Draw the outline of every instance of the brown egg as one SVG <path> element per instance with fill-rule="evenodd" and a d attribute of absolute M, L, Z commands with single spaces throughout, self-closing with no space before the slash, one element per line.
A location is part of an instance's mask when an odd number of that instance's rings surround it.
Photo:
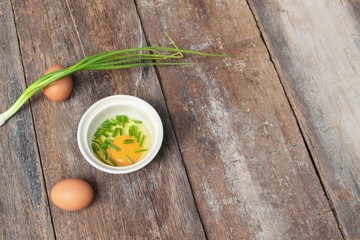
<path fill-rule="evenodd" d="M 44 94 L 51 100 L 56 102 L 60 102 L 65 100 L 70 96 L 72 91 L 73 83 L 71 76 L 69 75 L 49 85 L 43 89 Z M 59 65 L 54 65 L 49 68 L 45 73 L 46 74 L 57 71 L 58 70 L 63 69 L 65 68 Z"/>
<path fill-rule="evenodd" d="M 85 181 L 81 179 L 73 178 L 68 178 L 70 179 L 65 179 L 61 181 L 54 186 L 51 191 L 51 199 L 54 204 L 58 207 L 65 210 L 70 211 L 77 211 L 85 208 L 92 202 L 93 196 L 93 191 L 90 185 Z"/>

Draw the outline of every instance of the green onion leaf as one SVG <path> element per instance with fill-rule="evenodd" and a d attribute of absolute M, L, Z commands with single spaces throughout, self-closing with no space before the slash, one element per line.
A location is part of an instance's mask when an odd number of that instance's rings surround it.
<path fill-rule="evenodd" d="M 142 121 L 138 120 L 133 120 L 134 123 L 138 124 L 142 124 Z"/>
<path fill-rule="evenodd" d="M 137 137 L 137 126 L 136 125 L 132 125 L 130 128 L 131 134 L 132 136 Z"/>
<path fill-rule="evenodd" d="M 118 166 L 118 164 L 114 161 L 115 160 L 110 157 L 108 158 L 109 160 L 113 165 L 114 166 Z"/>
<path fill-rule="evenodd" d="M 116 115 L 116 119 L 119 123 L 123 123 L 123 117 L 122 119 L 123 116 L 118 115 L 117 117 Z"/>
<path fill-rule="evenodd" d="M 120 151 L 121 149 L 117 146 L 112 143 L 112 140 L 108 139 L 107 138 L 104 142 L 104 149 L 106 146 L 106 149 L 110 147 L 114 148 L 115 150 Z"/>
<path fill-rule="evenodd" d="M 121 149 L 117 146 L 113 144 L 109 145 L 117 151 L 121 151 Z"/>
<path fill-rule="evenodd" d="M 115 128 L 112 134 L 112 137 L 116 137 L 117 133 L 118 135 L 119 128 Z"/>
<path fill-rule="evenodd" d="M 108 128 L 99 128 L 102 132 L 106 132 L 111 133 L 113 132 L 111 128 L 112 127 Z"/>
<path fill-rule="evenodd" d="M 94 135 L 95 139 L 97 139 L 101 136 L 102 136 L 103 133 L 104 132 L 98 129 L 95 133 Z"/>
<path fill-rule="evenodd" d="M 130 122 L 129 121 L 129 117 L 124 115 L 118 115 L 117 117 L 116 115 L 116 120 L 124 127 L 126 123 Z"/>
<path fill-rule="evenodd" d="M 134 140 L 132 139 L 125 139 L 123 143 L 125 144 L 129 144 L 134 143 Z"/>
<path fill-rule="evenodd" d="M 110 136 L 111 135 L 107 133 L 103 131 L 102 130 L 102 135 L 106 137 L 106 138 Z"/>
<path fill-rule="evenodd" d="M 116 124 L 110 121 L 111 120 L 107 120 L 103 122 L 101 126 L 106 129 L 110 129 L 112 127 L 116 125 Z"/>
<path fill-rule="evenodd" d="M 94 151 L 95 156 L 96 154 L 97 159 L 106 164 L 107 164 L 100 156 L 98 153 L 98 152 L 93 149 Z"/>
<path fill-rule="evenodd" d="M 100 150 L 96 144 L 92 144 L 92 148 L 94 152 L 96 152 Z"/>
<path fill-rule="evenodd" d="M 126 156 L 127 158 L 130 163 L 132 164 L 136 163 L 127 155 Z"/>
<path fill-rule="evenodd" d="M 106 152 L 107 148 L 106 149 L 102 147 L 101 148 L 102 153 L 106 160 L 107 158 L 107 150 Z"/>
<path fill-rule="evenodd" d="M 145 137 L 145 135 L 143 135 L 139 144 L 139 147 L 142 147 Z"/>
<path fill-rule="evenodd" d="M 135 153 L 138 153 L 148 151 L 148 149 L 138 149 L 140 150 L 136 150 Z"/>
<path fill-rule="evenodd" d="M 137 138 L 137 142 L 140 143 L 141 135 L 141 131 L 138 131 L 138 133 L 136 137 Z"/>

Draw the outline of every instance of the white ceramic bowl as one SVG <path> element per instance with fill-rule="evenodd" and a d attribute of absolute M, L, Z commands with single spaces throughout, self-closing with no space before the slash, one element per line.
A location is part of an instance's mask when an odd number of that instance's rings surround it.
<path fill-rule="evenodd" d="M 161 146 L 163 138 L 163 126 L 160 118 L 157 112 L 150 104 L 139 98 L 127 95 L 114 95 L 100 100 L 91 106 L 82 117 L 78 126 L 77 139 L 80 150 L 85 159 L 93 166 L 98 169 L 105 172 L 115 174 L 123 174 L 132 172 L 142 168 L 152 161 L 158 152 Z M 142 160 L 132 165 L 123 167 L 116 167 L 105 164 L 96 158 L 91 147 L 92 138 L 97 129 L 105 120 L 116 116 L 117 115 L 127 115 L 133 118 L 142 120 L 144 125 L 149 131 L 151 146 L 149 150 Z"/>

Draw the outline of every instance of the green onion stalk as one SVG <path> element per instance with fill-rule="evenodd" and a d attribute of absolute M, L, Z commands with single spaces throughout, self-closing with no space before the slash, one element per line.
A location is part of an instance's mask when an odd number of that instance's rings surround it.
<path fill-rule="evenodd" d="M 85 70 L 110 70 L 125 69 L 137 67 L 152 66 L 164 66 L 177 65 L 192 64 L 192 63 L 168 61 L 185 57 L 183 54 L 189 54 L 212 57 L 219 56 L 225 57 L 227 55 L 221 54 L 213 54 L 200 52 L 189 50 L 179 49 L 172 41 L 173 47 L 168 47 L 154 46 L 125 49 L 116 51 L 99 53 L 88 57 L 71 66 L 42 76 L 29 86 L 9 109 L 0 114 L 0 127 L 11 117 L 36 93 L 40 91 L 45 87 L 58 80 L 78 71 Z"/>

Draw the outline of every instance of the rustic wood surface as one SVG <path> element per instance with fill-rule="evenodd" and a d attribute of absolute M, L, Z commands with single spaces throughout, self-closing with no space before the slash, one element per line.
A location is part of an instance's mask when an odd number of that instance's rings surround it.
<path fill-rule="evenodd" d="M 253 9 L 282 81 L 308 144 L 312 156 L 315 162 L 326 191 L 333 204 L 341 226 L 347 239 L 360 239 L 360 152 L 359 148 L 360 136 L 360 97 L 360 1 L 328 1 L 324 0 L 314 1 L 273 1 L 269 4 L 264 1 L 250 0 Z"/>
<path fill-rule="evenodd" d="M 358 97 L 360 85 L 356 83 L 360 66 L 359 16 L 360 4 L 356 1 L 306 1 L 302 2 L 249 0 L 217 1 L 112 0 L 96 1 L 6 0 L 0 3 L 0 65 L 1 79 L 0 113 L 9 107 L 26 87 L 42 75 L 49 66 L 56 64 L 68 66 L 94 53 L 149 45 L 170 45 L 164 31 L 182 48 L 203 51 L 233 54 L 232 58 L 210 58 L 186 56 L 186 61 L 197 63 L 190 66 L 137 68 L 132 70 L 81 72 L 74 74 L 74 89 L 70 99 L 61 103 L 50 102 L 40 92 L 0 129 L 0 239 L 360 239 L 359 151 L 355 144 L 359 139 L 357 118 L 360 111 Z M 115 175 L 103 173 L 89 165 L 81 155 L 76 143 L 76 129 L 82 114 L 97 100 L 113 94 L 127 94 L 137 96 L 151 103 L 161 116 L 165 130 L 163 146 L 153 162 L 140 171 L 124 175 Z M 95 199 L 87 209 L 76 212 L 62 211 L 52 204 L 48 194 L 58 181 L 69 177 L 78 177 L 87 180 L 95 190 Z"/>
<path fill-rule="evenodd" d="M 0 201 L 0 239 L 50 239 L 54 238 L 54 234 L 51 219 L 47 195 L 45 189 L 42 169 L 37 146 L 32 117 L 29 104 L 26 104 L 26 107 L 19 111 L 17 115 L 4 128 L 0 128 Z M 0 111 L 5 109 L 13 103 L 25 88 L 25 83 L 24 76 L 14 20 L 11 3 L 8 1 L 0 4 L 0 23 L 1 27 L 0 40 L 0 74 L 1 78 L 0 83 L 1 92 L 0 97 Z"/>
<path fill-rule="evenodd" d="M 207 235 L 211 239 L 227 238 L 232 239 L 318 239 L 322 238 L 337 239 L 341 238 L 334 218 L 313 167 L 295 120 L 264 44 L 261 39 L 255 22 L 245 1 L 232 2 L 192 1 L 185 4 L 178 1 L 144 1 L 137 1 L 147 37 L 152 45 L 165 44 L 162 34 L 163 29 L 176 39 L 179 46 L 208 52 L 220 51 L 233 54 L 232 59 L 199 59 L 199 64 L 193 67 L 160 68 L 159 73 L 180 147 Z M 157 16 L 163 15 L 167 18 L 152 18 L 151 13 Z M 189 122 L 193 123 L 184 132 L 184 127 Z"/>

